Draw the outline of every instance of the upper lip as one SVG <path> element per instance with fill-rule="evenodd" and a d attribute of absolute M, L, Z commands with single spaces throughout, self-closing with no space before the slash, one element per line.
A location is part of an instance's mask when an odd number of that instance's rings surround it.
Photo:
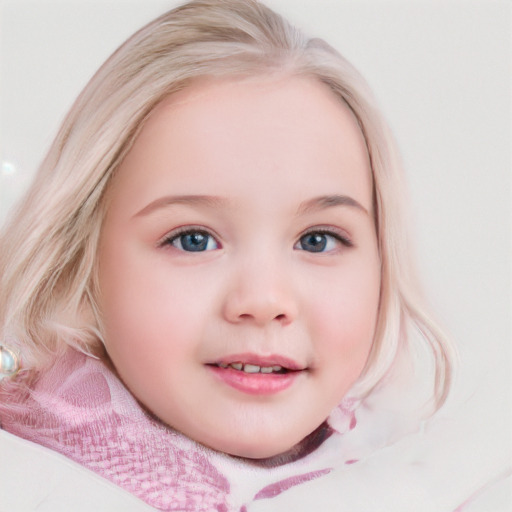
<path fill-rule="evenodd" d="M 216 360 L 212 364 L 227 364 L 238 363 L 249 364 L 263 367 L 280 366 L 283 368 L 296 371 L 305 370 L 307 367 L 298 363 L 292 359 L 282 355 L 276 354 L 266 355 L 266 356 L 250 353 L 243 353 L 241 354 L 236 354 L 225 356 Z"/>

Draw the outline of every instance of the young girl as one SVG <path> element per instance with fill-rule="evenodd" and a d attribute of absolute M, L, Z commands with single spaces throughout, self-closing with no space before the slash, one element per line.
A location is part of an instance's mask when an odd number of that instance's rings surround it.
<path fill-rule="evenodd" d="M 451 379 L 453 351 L 422 303 L 407 249 L 401 170 L 394 143 L 361 76 L 322 40 L 308 38 L 260 3 L 249 1 L 197 0 L 165 14 L 136 33 L 109 58 L 77 99 L 27 194 L 5 228 L 0 239 L 0 311 L 2 371 L 0 413 L 2 430 L 57 452 L 141 499 L 118 498 L 123 507 L 144 510 L 146 505 L 161 510 L 271 510 L 303 507 L 301 489 L 325 491 L 313 501 L 322 510 L 342 510 L 345 490 L 336 483 L 341 474 L 364 476 L 371 469 L 367 457 L 418 425 L 413 412 L 432 412 L 445 402 Z M 429 375 L 428 396 L 415 385 Z M 102 491 L 99 509 L 112 510 Z M 348 504 L 370 510 L 362 498 Z M 55 511 L 55 499 L 44 497 Z"/>

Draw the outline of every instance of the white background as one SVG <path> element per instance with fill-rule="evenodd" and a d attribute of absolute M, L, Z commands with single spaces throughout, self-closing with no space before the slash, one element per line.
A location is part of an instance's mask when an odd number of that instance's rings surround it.
<path fill-rule="evenodd" d="M 462 431 L 469 449 L 511 452 L 511 284 L 511 2 L 491 0 L 269 0 L 265 2 L 313 35 L 323 37 L 354 63 L 370 83 L 399 142 L 407 170 L 417 254 L 427 293 L 442 323 L 449 329 L 459 348 L 462 363 L 449 409 L 468 427 Z M 94 71 L 123 40 L 141 26 L 177 3 L 172 1 L 84 0 L 14 0 L 2 2 L 0 29 L 0 222 L 31 178 L 67 109 Z"/>

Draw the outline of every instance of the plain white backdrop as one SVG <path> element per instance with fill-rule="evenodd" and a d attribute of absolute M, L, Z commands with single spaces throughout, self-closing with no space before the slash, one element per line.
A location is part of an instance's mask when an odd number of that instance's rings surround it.
<path fill-rule="evenodd" d="M 452 334 L 460 351 L 461 363 L 454 394 L 446 409 L 467 427 L 461 433 L 469 449 L 511 454 L 511 284 L 511 62 L 511 1 L 486 0 L 267 0 L 267 4 L 301 26 L 308 34 L 323 37 L 349 59 L 369 81 L 398 140 L 406 168 L 411 201 L 416 250 L 426 291 L 440 320 Z M 178 3 L 170 0 L 3 0 L 0 16 L 0 222 L 28 184 L 67 109 L 88 79 L 113 50 L 139 27 Z"/>

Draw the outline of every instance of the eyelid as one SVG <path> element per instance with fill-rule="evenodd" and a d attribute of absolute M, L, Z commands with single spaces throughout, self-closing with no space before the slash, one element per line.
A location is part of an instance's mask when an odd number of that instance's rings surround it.
<path fill-rule="evenodd" d="M 182 235 L 193 233 L 201 232 L 206 234 L 214 238 L 217 244 L 219 249 L 223 247 L 218 236 L 210 229 L 200 225 L 186 225 L 175 228 L 162 237 L 157 243 L 157 247 L 164 247 L 167 245 L 171 246 L 171 242 L 178 237 Z"/>

